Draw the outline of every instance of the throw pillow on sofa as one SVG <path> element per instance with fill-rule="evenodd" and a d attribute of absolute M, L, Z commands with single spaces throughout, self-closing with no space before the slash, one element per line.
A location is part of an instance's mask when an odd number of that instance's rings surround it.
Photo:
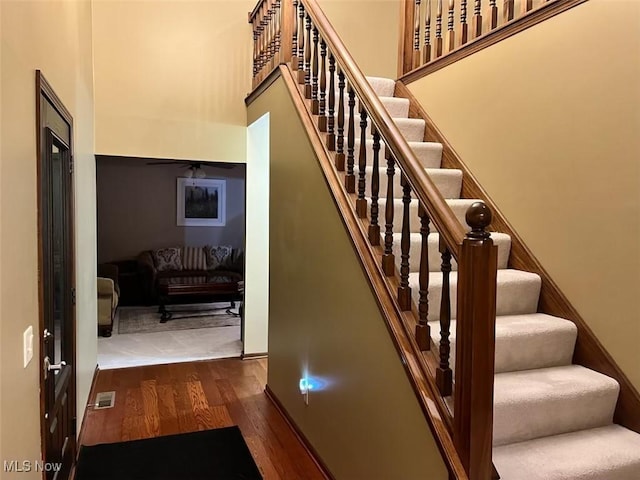
<path fill-rule="evenodd" d="M 206 256 L 205 251 L 202 247 L 184 247 L 182 258 L 182 262 L 184 270 L 207 270 L 207 260 Z"/>
<path fill-rule="evenodd" d="M 207 268 L 211 270 L 218 268 L 227 266 L 228 262 L 231 260 L 233 248 L 230 246 L 206 246 L 205 249 L 207 264 Z"/>
<path fill-rule="evenodd" d="M 165 271 L 182 270 L 183 268 L 181 250 L 178 246 L 171 248 L 167 248 L 155 250 L 152 253 L 154 261 L 157 271 Z"/>

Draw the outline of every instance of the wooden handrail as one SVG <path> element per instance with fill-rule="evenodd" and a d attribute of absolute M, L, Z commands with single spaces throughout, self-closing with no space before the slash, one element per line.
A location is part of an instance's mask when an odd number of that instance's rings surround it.
<path fill-rule="evenodd" d="M 254 54 L 254 84 L 259 85 L 264 79 L 268 82 L 276 62 L 288 63 L 297 70 L 295 90 L 304 97 L 303 108 L 316 122 L 317 135 L 324 136 L 325 147 L 331 152 L 335 168 L 330 175 L 340 175 L 344 182 L 342 195 L 353 200 L 354 213 L 363 223 L 359 228 L 367 237 L 380 262 L 375 284 L 385 283 L 387 289 L 396 290 L 395 305 L 408 337 L 399 338 L 397 329 L 391 330 L 397 342 L 407 342 L 421 367 L 424 377 L 411 376 L 416 386 L 418 378 L 439 394 L 436 403 L 437 415 L 421 401 L 428 421 L 438 441 L 452 478 L 483 480 L 491 477 L 491 458 L 496 295 L 497 249 L 486 230 L 491 220 L 491 212 L 483 202 L 475 202 L 466 213 L 466 220 L 472 231 L 467 232 L 427 173 L 398 127 L 338 36 L 315 0 L 263 0 L 253 20 L 255 44 L 260 50 Z M 430 222 L 438 229 L 442 256 L 442 291 L 439 315 L 430 309 L 428 300 L 430 271 L 428 259 Z M 453 309 L 449 285 L 452 256 L 458 261 L 455 389 L 450 361 L 449 334 Z M 410 279 L 412 202 L 417 199 L 421 246 L 418 285 Z M 381 138 L 386 144 L 386 191 L 384 214 L 384 248 L 381 244 L 382 237 L 378 204 L 382 171 L 379 158 Z M 442 334 L 438 362 L 431 353 L 430 317 L 439 320 Z M 367 158 L 369 126 L 373 141 L 373 166 L 369 165 Z M 443 399 L 453 393 L 455 397 L 453 419 Z M 441 21 L 437 21 L 436 52 L 442 48 Z M 367 199 L 367 171 L 373 168 L 370 195 Z M 400 256 L 394 249 L 396 233 L 400 235 Z M 329 62 L 329 95 L 327 100 L 327 54 Z M 399 180 L 401 191 L 395 196 L 393 184 Z M 388 325 L 399 320 L 387 318 Z M 357 140 L 360 144 L 359 153 L 355 148 Z M 442 430 L 443 418 L 447 431 Z M 442 0 L 438 0 L 440 12 Z"/>
<path fill-rule="evenodd" d="M 368 112 L 380 135 L 405 174 L 413 192 L 427 211 L 430 217 L 447 244 L 453 256 L 457 259 L 459 255 L 460 247 L 465 237 L 465 230 L 455 216 L 453 212 L 418 160 L 413 151 L 352 57 L 344 44 L 323 12 L 314 1 L 300 0 L 315 25 L 320 31 L 322 36 L 361 102 Z"/>

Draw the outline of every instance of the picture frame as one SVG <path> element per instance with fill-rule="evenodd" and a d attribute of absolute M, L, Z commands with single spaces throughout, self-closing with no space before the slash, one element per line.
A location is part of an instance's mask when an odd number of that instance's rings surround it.
<path fill-rule="evenodd" d="M 177 226 L 205 226 L 209 227 L 226 225 L 226 180 L 216 179 L 200 179 L 179 177 L 177 181 Z"/>

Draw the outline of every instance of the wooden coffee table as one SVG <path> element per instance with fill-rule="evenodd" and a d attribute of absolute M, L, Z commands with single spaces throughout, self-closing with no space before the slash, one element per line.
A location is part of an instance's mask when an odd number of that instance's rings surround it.
<path fill-rule="evenodd" d="M 160 323 L 164 323 L 171 319 L 174 312 L 167 310 L 166 305 L 176 298 L 184 297 L 208 299 L 211 301 L 227 301 L 231 302 L 231 308 L 235 306 L 234 302 L 242 299 L 241 290 L 241 276 L 238 274 L 222 274 L 218 275 L 200 276 L 192 277 L 159 279 L 158 283 Z"/>

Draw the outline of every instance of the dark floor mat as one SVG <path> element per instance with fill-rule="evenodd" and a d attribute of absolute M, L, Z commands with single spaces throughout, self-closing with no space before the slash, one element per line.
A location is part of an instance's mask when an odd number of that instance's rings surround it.
<path fill-rule="evenodd" d="M 238 427 L 230 427 L 184 434 L 165 436 L 148 439 L 81 447 L 76 473 L 76 480 L 263 480 Z"/>

